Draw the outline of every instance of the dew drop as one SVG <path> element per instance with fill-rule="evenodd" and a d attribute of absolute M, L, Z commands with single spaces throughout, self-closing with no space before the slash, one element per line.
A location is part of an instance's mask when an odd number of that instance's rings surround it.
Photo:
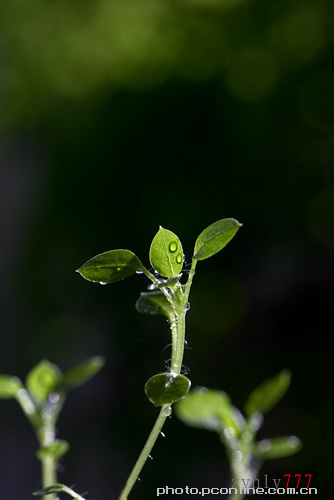
<path fill-rule="evenodd" d="M 153 459 L 154 458 L 150 455 L 148 455 L 148 459 L 149 457 L 152 461 Z"/>
<path fill-rule="evenodd" d="M 165 437 L 165 435 L 161 430 L 160 432 L 161 436 L 164 437 Z"/>
<path fill-rule="evenodd" d="M 147 287 L 149 291 L 150 290 L 154 290 L 156 287 L 156 285 L 152 283 L 153 284 L 151 284 Z"/>
<path fill-rule="evenodd" d="M 108 283 L 104 282 L 100 282 L 100 285 L 106 285 Z"/>
<path fill-rule="evenodd" d="M 141 478 L 139 477 L 137 477 L 137 481 L 141 481 Z"/>
<path fill-rule="evenodd" d="M 298 446 L 300 442 L 298 438 L 295 436 L 291 436 L 289 439 L 288 437 L 287 444 L 290 448 L 294 448 Z"/>
<path fill-rule="evenodd" d="M 267 439 L 263 439 L 265 440 L 260 441 L 258 445 L 260 450 L 266 452 L 264 451 L 268 451 L 271 447 L 271 444 L 269 440 Z"/>
<path fill-rule="evenodd" d="M 143 274 L 143 271 L 139 270 L 138 271 L 137 269 L 136 274 Z"/>
<path fill-rule="evenodd" d="M 235 435 L 235 430 L 231 427 L 226 427 L 223 432 L 225 437 L 228 439 L 232 439 Z"/>
<path fill-rule="evenodd" d="M 178 246 L 176 241 L 172 241 L 169 245 L 169 248 L 170 252 L 175 253 L 178 247 Z"/>
<path fill-rule="evenodd" d="M 181 254 L 178 254 L 176 257 L 176 262 L 179 264 L 181 264 L 183 260 L 183 258 Z"/>
<path fill-rule="evenodd" d="M 243 453 L 239 450 L 235 450 L 232 455 L 232 459 L 236 461 L 241 461 L 243 458 Z"/>
<path fill-rule="evenodd" d="M 57 393 L 54 392 L 50 393 L 48 398 L 50 402 L 51 403 L 55 404 L 56 403 L 59 401 L 60 397 L 58 393 Z"/>

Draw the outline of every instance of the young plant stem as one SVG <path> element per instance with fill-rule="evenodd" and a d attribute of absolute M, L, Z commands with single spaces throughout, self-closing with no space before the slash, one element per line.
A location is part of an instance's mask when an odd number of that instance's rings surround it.
<path fill-rule="evenodd" d="M 190 289 L 195 271 L 197 261 L 193 259 L 192 265 L 187 282 L 184 288 L 184 292 L 182 291 L 181 300 L 177 301 L 170 300 L 171 296 L 168 290 L 162 290 L 173 306 L 175 316 L 175 320 L 171 322 L 172 344 L 171 372 L 174 376 L 179 375 L 181 371 L 184 351 L 185 337 L 185 318 L 188 308 L 188 300 Z M 159 415 L 151 432 L 133 469 L 118 500 L 127 500 L 128 497 L 156 441 L 167 418 L 171 413 L 171 404 L 166 404 L 161 407 Z"/>
<path fill-rule="evenodd" d="M 54 460 L 50 457 L 48 457 L 42 460 L 42 485 L 43 489 L 52 485 L 56 484 L 57 482 L 56 464 Z M 44 500 L 56 500 L 56 494 L 50 494 L 48 495 L 43 497 Z"/>
<path fill-rule="evenodd" d="M 57 464 L 54 458 L 50 455 L 51 456 L 46 456 L 41 459 L 42 463 L 42 485 L 43 489 L 48 487 L 57 483 L 57 472 L 56 468 Z M 44 419 L 44 424 L 38 431 L 39 440 L 41 449 L 48 446 L 54 442 L 55 434 L 55 420 L 53 417 L 48 419 Z M 56 494 L 50 494 L 42 498 L 45 500 L 56 500 Z"/>
<path fill-rule="evenodd" d="M 167 404 L 162 406 L 158 417 L 153 428 L 137 461 L 132 471 L 120 496 L 118 500 L 126 500 L 133 486 L 137 480 L 142 469 L 159 435 L 167 417 L 171 414 L 171 405 Z"/>

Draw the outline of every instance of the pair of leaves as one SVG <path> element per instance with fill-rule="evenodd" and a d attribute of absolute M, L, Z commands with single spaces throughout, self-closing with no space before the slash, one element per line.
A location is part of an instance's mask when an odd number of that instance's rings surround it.
<path fill-rule="evenodd" d="M 188 395 L 187 399 L 179 403 L 176 410 L 179 417 L 189 425 L 197 427 L 202 427 L 207 428 L 211 426 L 213 420 L 218 418 L 217 429 L 221 424 L 224 427 L 231 427 L 238 432 L 242 430 L 239 423 L 240 419 L 236 410 L 232 405 L 228 396 L 224 392 L 215 390 L 209 390 L 204 388 L 200 388 L 193 391 Z M 250 417 L 259 413 L 264 413 L 270 410 L 283 397 L 289 386 L 291 379 L 291 374 L 289 370 L 283 370 L 279 374 L 263 383 L 251 393 L 245 405 L 246 414 Z"/>
<path fill-rule="evenodd" d="M 116 282 L 124 279 L 136 273 L 144 273 L 149 276 L 149 272 L 134 253 L 128 250 L 122 249 L 108 251 L 94 257 L 81 266 L 78 271 L 85 279 L 103 284 Z M 158 233 L 154 237 L 150 248 L 149 255 L 151 264 L 156 271 L 161 275 L 167 278 L 177 278 L 182 270 L 184 258 L 182 245 L 178 237 L 172 232 L 160 226 Z M 214 223 L 204 230 L 196 240 L 193 258 L 197 260 L 203 260 L 212 256 L 224 248 L 233 237 L 241 226 L 239 222 L 234 219 L 224 219 Z"/>
<path fill-rule="evenodd" d="M 145 386 L 145 393 L 149 400 L 156 406 L 161 406 L 165 404 L 171 404 L 185 397 L 189 390 L 191 383 L 189 379 L 182 375 L 175 375 L 171 373 L 156 374 L 148 380 Z"/>
<path fill-rule="evenodd" d="M 200 388 L 190 392 L 186 399 L 178 402 L 176 406 L 176 413 L 180 419 L 190 426 L 214 430 L 220 434 L 224 433 L 225 437 L 239 437 L 249 426 L 238 410 L 231 404 L 230 399 L 224 392 Z M 266 381 L 251 393 L 245 407 L 250 422 L 257 415 L 269 411 L 283 397 L 289 386 L 292 374 L 287 370 L 283 370 L 280 374 Z M 287 436 L 274 439 L 263 440 L 253 444 L 253 457 L 261 459 L 268 459 L 289 456 L 299 451 L 302 445 L 298 438 L 294 436 Z"/>
<path fill-rule="evenodd" d="M 83 384 L 95 375 L 103 366 L 105 362 L 102 357 L 96 356 L 80 363 L 68 371 L 63 375 L 59 368 L 55 365 L 46 360 L 44 360 L 34 367 L 28 375 L 26 381 L 27 388 L 30 394 L 38 401 L 45 401 L 51 392 L 67 392 L 67 391 Z"/>
<path fill-rule="evenodd" d="M 75 366 L 63 375 L 59 368 L 54 364 L 44 359 L 31 370 L 26 379 L 26 386 L 29 394 L 37 401 L 42 403 L 46 401 L 52 392 L 65 392 L 73 388 L 80 386 L 91 378 L 101 369 L 105 362 L 103 358 L 97 356 L 89 359 Z M 22 383 L 17 377 L 7 375 L 0 375 L 0 398 L 17 398 L 20 390 L 25 388 Z"/>
<path fill-rule="evenodd" d="M 148 274 L 148 271 L 135 254 L 129 250 L 123 249 L 118 249 L 99 254 L 91 259 L 77 270 L 87 280 L 103 284 L 116 282 L 124 279 L 136 273 L 144 273 Z M 178 237 L 170 231 L 160 227 L 152 242 L 149 255 L 151 264 L 158 273 L 168 278 L 176 278 L 181 272 L 183 265 L 183 252 L 181 243 Z"/>

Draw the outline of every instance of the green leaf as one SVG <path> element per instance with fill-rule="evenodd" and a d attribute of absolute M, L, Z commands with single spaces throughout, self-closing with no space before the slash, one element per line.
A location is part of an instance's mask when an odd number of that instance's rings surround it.
<path fill-rule="evenodd" d="M 8 375 L 0 375 L 0 398 L 3 399 L 8 399 L 17 397 L 18 391 L 23 388 L 22 382 L 16 377 Z"/>
<path fill-rule="evenodd" d="M 122 249 L 112 250 L 98 255 L 89 260 L 77 270 L 85 279 L 102 284 L 113 283 L 124 279 L 136 273 L 141 273 L 147 270 L 136 256 L 135 254 L 128 250 Z"/>
<path fill-rule="evenodd" d="M 195 243 L 194 254 L 193 258 L 197 260 L 204 260 L 212 256 L 224 248 L 235 235 L 238 230 L 242 225 L 234 219 L 223 219 L 214 223 L 208 227 L 200 234 Z"/>
<path fill-rule="evenodd" d="M 55 440 L 51 445 L 44 447 L 41 448 L 37 451 L 36 456 L 42 461 L 46 460 L 50 458 L 51 458 L 56 462 L 67 452 L 69 448 L 69 444 L 67 441 L 59 440 Z"/>
<path fill-rule="evenodd" d="M 49 394 L 55 390 L 57 386 L 61 384 L 62 378 L 62 374 L 59 368 L 55 365 L 46 360 L 43 360 L 31 370 L 26 379 L 26 384 L 28 391 L 36 400 L 43 401 L 47 400 Z"/>
<path fill-rule="evenodd" d="M 245 411 L 248 416 L 256 413 L 260 413 L 264 414 L 277 404 L 280 399 L 284 396 L 291 382 L 291 374 L 289 370 L 284 370 L 272 378 L 267 380 L 251 393 L 245 405 Z"/>
<path fill-rule="evenodd" d="M 204 388 L 197 388 L 190 392 L 185 400 L 178 402 L 176 406 L 176 414 L 186 424 L 193 427 L 203 428 L 221 433 L 227 428 L 232 429 L 230 433 L 231 437 L 235 435 L 239 435 L 242 430 L 244 423 L 235 407 L 231 404 L 229 396 L 225 392 Z"/>
<path fill-rule="evenodd" d="M 167 317 L 171 323 L 174 318 L 174 314 L 173 309 L 171 305 L 168 301 L 164 294 L 160 291 L 156 291 L 152 292 L 145 292 L 141 293 L 136 303 L 136 307 L 137 311 L 144 314 L 153 315 L 162 315 Z"/>
<path fill-rule="evenodd" d="M 34 492 L 33 494 L 36 496 L 42 495 L 46 495 L 56 493 L 64 492 L 64 485 L 60 484 L 57 484 L 50 486 L 42 489 L 42 490 Z"/>
<path fill-rule="evenodd" d="M 168 278 L 174 278 L 178 276 L 182 270 L 183 264 L 183 251 L 181 243 L 178 237 L 170 231 L 165 229 L 160 226 L 158 233 L 155 236 L 151 244 L 150 251 L 150 261 L 155 270 L 161 275 Z"/>
<path fill-rule="evenodd" d="M 105 360 L 103 357 L 95 356 L 78 364 L 72 368 L 64 374 L 63 379 L 59 387 L 60 390 L 68 390 L 80 386 L 93 377 L 98 373 L 105 364 Z"/>
<path fill-rule="evenodd" d="M 38 496 L 46 495 L 50 494 L 59 493 L 66 493 L 76 500 L 85 500 L 84 498 L 70 488 L 62 484 L 54 484 L 56 485 L 49 486 L 39 491 L 34 492 L 33 495 Z"/>
<path fill-rule="evenodd" d="M 292 455 L 298 452 L 302 447 L 302 443 L 297 437 L 293 436 L 286 436 L 273 439 L 265 439 L 261 441 L 254 444 L 253 452 L 254 458 L 265 459 L 269 459 L 285 457 Z"/>
<path fill-rule="evenodd" d="M 145 386 L 145 393 L 149 400 L 156 406 L 160 406 L 166 404 L 170 404 L 186 396 L 186 395 L 189 390 L 191 383 L 189 379 L 182 375 L 178 375 L 174 376 L 170 373 L 156 374 L 148 380 Z"/>

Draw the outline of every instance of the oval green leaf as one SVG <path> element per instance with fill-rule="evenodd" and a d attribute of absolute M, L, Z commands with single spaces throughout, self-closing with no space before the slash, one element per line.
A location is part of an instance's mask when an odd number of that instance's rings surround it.
<path fill-rule="evenodd" d="M 267 380 L 251 393 L 245 405 L 245 411 L 248 416 L 257 413 L 263 414 L 267 412 L 279 402 L 286 392 L 291 382 L 291 374 L 289 370 L 284 370 L 272 378 Z"/>
<path fill-rule="evenodd" d="M 97 282 L 101 284 L 113 283 L 124 279 L 138 272 L 138 273 L 147 272 L 147 270 L 136 256 L 135 254 L 128 250 L 124 249 L 117 249 L 102 253 L 89 260 L 77 270 L 83 278 L 93 282 Z"/>
<path fill-rule="evenodd" d="M 177 415 L 183 422 L 192 427 L 203 428 L 221 433 L 227 428 L 231 429 L 230 433 L 231 437 L 239 435 L 243 428 L 245 423 L 238 412 L 231 403 L 228 395 L 221 391 L 204 388 L 197 388 L 190 392 L 186 399 L 177 403 L 175 410 Z"/>
<path fill-rule="evenodd" d="M 178 375 L 174 376 L 170 373 L 156 374 L 148 380 L 145 386 L 145 393 L 149 400 L 156 406 L 160 406 L 166 404 L 171 404 L 186 396 L 189 390 L 191 383 L 189 379 L 182 375 Z"/>
<path fill-rule="evenodd" d="M 50 458 L 56 462 L 67 452 L 69 448 L 69 444 L 67 441 L 61 440 L 55 440 L 51 445 L 44 447 L 41 448 L 37 451 L 36 456 L 42 461 L 44 461 L 50 459 Z"/>
<path fill-rule="evenodd" d="M 182 270 L 183 264 L 183 251 L 181 243 L 178 237 L 172 232 L 163 228 L 160 226 L 158 233 L 155 236 L 151 244 L 150 251 L 150 262 L 154 269 L 161 275 L 168 278 L 176 278 Z"/>
<path fill-rule="evenodd" d="M 302 442 L 295 436 L 288 436 L 272 439 L 265 439 L 261 441 L 254 444 L 253 453 L 253 457 L 261 459 L 269 459 L 286 457 L 294 454 L 298 452 L 302 447 Z"/>
<path fill-rule="evenodd" d="M 63 390 L 68 390 L 80 386 L 89 380 L 97 374 L 105 364 L 105 360 L 103 357 L 95 356 L 78 364 L 69 370 L 64 374 L 63 379 L 58 389 Z"/>
<path fill-rule="evenodd" d="M 173 309 L 171 305 L 163 293 L 159 291 L 155 291 L 153 292 L 145 292 L 141 293 L 136 303 L 136 307 L 137 311 L 144 314 L 153 315 L 162 315 L 168 318 L 170 322 L 174 319 L 174 314 Z"/>
<path fill-rule="evenodd" d="M 22 382 L 16 377 L 9 375 L 0 375 L 0 398 L 3 399 L 8 399 L 17 397 L 18 391 L 23 388 Z"/>
<path fill-rule="evenodd" d="M 194 254 L 193 258 L 197 260 L 204 260 L 212 256 L 224 248 L 235 235 L 238 230 L 242 225 L 236 219 L 223 219 L 214 223 L 208 227 L 200 234 L 195 243 Z"/>
<path fill-rule="evenodd" d="M 30 395 L 34 398 L 39 401 L 44 401 L 48 399 L 49 394 L 55 390 L 60 384 L 62 380 L 62 374 L 59 368 L 55 365 L 46 360 L 43 360 L 31 370 L 26 379 L 26 386 Z"/>

